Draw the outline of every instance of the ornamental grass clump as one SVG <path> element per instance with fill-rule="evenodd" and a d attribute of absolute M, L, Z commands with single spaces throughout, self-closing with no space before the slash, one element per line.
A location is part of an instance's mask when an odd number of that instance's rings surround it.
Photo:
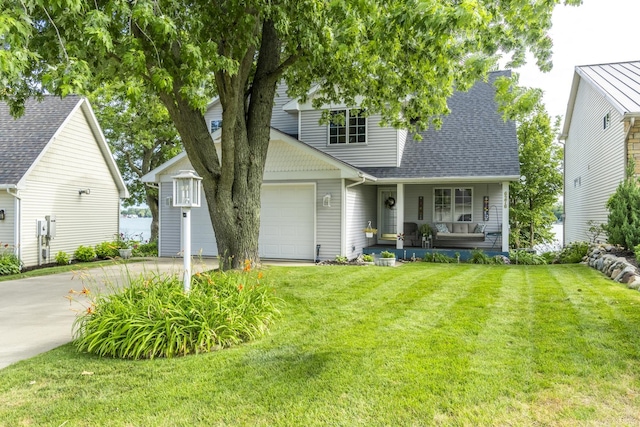
<path fill-rule="evenodd" d="M 246 268 L 244 272 L 208 272 L 194 275 L 190 293 L 184 293 L 182 280 L 172 275 L 156 275 L 132 279 L 129 286 L 117 289 L 111 294 L 90 295 L 83 311 L 74 324 L 74 343 L 77 350 L 109 357 L 132 359 L 151 359 L 157 357 L 171 357 L 208 352 L 224 348 L 260 337 L 265 334 L 269 326 L 279 314 L 278 306 L 280 302 L 271 288 L 262 283 L 262 272 L 255 273 Z M 73 294 L 68 298 L 75 301 L 80 294 L 88 294 L 86 288 Z"/>

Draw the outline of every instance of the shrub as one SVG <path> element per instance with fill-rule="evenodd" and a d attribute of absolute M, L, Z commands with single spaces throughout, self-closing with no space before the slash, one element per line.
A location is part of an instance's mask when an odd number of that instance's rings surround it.
<path fill-rule="evenodd" d="M 546 263 L 549 264 L 555 263 L 557 261 L 558 253 L 556 252 L 545 252 L 540 255 L 540 256 L 545 259 Z"/>
<path fill-rule="evenodd" d="M 117 241 L 109 241 L 107 242 L 102 242 L 95 246 L 95 250 L 96 256 L 100 259 L 105 259 L 114 258 L 119 255 Z"/>
<path fill-rule="evenodd" d="M 65 252 L 63 251 L 59 251 L 56 255 L 55 259 L 58 266 L 59 265 L 67 265 L 70 263 L 70 259 L 69 255 Z"/>
<path fill-rule="evenodd" d="M 145 243 L 133 244 L 133 250 L 132 254 L 136 257 L 149 257 L 158 256 L 158 246 L 157 241 L 153 241 L 155 242 Z"/>
<path fill-rule="evenodd" d="M 513 250 L 509 252 L 509 257 L 512 263 L 526 265 L 543 265 L 547 263 L 544 257 L 540 256 L 535 253 L 524 250 Z"/>
<path fill-rule="evenodd" d="M 395 254 L 392 252 L 386 251 L 382 251 L 381 254 L 381 258 L 395 258 Z"/>
<path fill-rule="evenodd" d="M 609 199 L 606 205 L 609 211 L 607 224 L 603 225 L 604 230 L 607 234 L 607 239 L 610 244 L 623 246 L 630 250 L 640 243 L 640 186 L 638 186 L 638 179 L 634 178 L 634 162 L 630 160 L 626 173 L 626 178 L 620 183 L 615 192 Z"/>
<path fill-rule="evenodd" d="M 262 336 L 279 313 L 278 307 L 280 300 L 273 295 L 273 290 L 261 283 L 262 273 L 254 274 L 245 266 L 245 271 L 224 273 L 210 272 L 195 275 L 190 293 L 183 293 L 181 278 L 168 275 L 141 276 L 132 280 L 129 286 L 112 290 L 112 294 L 90 297 L 85 312 L 74 322 L 74 344 L 78 350 L 111 357 L 134 359 L 180 356 L 217 350 Z M 88 289 L 73 294 L 89 294 Z"/>
<path fill-rule="evenodd" d="M 589 243 L 585 242 L 572 242 L 561 250 L 557 257 L 555 262 L 563 264 L 574 263 L 580 263 L 587 254 L 589 247 Z"/>
<path fill-rule="evenodd" d="M 17 274 L 21 272 L 22 264 L 20 260 L 15 254 L 6 252 L 4 253 L 0 253 L 0 275 L 8 275 Z"/>
<path fill-rule="evenodd" d="M 78 260 L 78 261 L 87 262 L 95 260 L 96 256 L 96 253 L 93 247 L 87 246 L 82 246 L 78 247 L 74 253 L 74 258 Z"/>
<path fill-rule="evenodd" d="M 362 257 L 363 262 L 372 262 L 374 261 L 374 257 L 370 254 L 363 254 Z"/>
<path fill-rule="evenodd" d="M 457 260 L 444 254 L 438 252 L 434 252 L 432 253 L 427 253 L 424 258 L 423 258 L 425 262 L 442 263 L 452 263 L 457 262 Z"/>
<path fill-rule="evenodd" d="M 471 255 L 468 261 L 469 263 L 478 264 L 495 264 L 495 263 L 494 259 L 481 250 L 477 249 L 475 249 L 471 251 Z"/>
<path fill-rule="evenodd" d="M 335 260 L 336 263 L 341 264 L 346 264 L 348 263 L 348 259 L 346 256 L 336 255 L 334 260 Z"/>

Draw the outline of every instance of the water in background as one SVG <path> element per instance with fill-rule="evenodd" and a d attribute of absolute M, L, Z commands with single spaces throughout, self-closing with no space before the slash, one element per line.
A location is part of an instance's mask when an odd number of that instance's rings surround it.
<path fill-rule="evenodd" d="M 534 247 L 535 251 L 539 254 L 547 252 L 556 252 L 560 251 L 563 247 L 563 223 L 556 223 L 552 225 L 552 232 L 554 233 L 555 237 L 553 242 L 548 244 L 541 244 Z"/>
<path fill-rule="evenodd" d="M 150 229 L 152 220 L 151 218 L 134 218 L 120 217 L 120 233 L 135 240 L 144 241 L 148 241 L 151 235 Z"/>

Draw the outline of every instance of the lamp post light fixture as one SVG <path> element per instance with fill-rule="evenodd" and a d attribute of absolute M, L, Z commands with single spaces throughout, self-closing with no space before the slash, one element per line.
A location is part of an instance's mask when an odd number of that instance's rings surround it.
<path fill-rule="evenodd" d="M 182 215 L 182 225 L 183 229 L 182 234 L 183 253 L 184 261 L 184 291 L 189 293 L 191 278 L 191 233 L 190 212 L 192 207 L 200 207 L 201 203 L 200 199 L 201 185 L 202 178 L 196 175 L 194 171 L 190 170 L 183 170 L 173 177 L 173 207 L 181 207 Z"/>

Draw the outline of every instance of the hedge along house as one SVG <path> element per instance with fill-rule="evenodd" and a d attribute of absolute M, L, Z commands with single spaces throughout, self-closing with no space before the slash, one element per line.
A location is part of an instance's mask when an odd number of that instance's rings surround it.
<path fill-rule="evenodd" d="M 628 160 L 635 160 L 635 176 L 640 175 L 640 61 L 627 62 L 579 66 L 575 68 L 561 139 L 565 141 L 564 224 L 564 243 L 586 241 L 593 237 L 589 231 L 590 224 L 598 225 L 608 221 L 607 202 L 625 176 Z M 595 239 L 603 240 L 607 236 L 600 236 Z"/>
<path fill-rule="evenodd" d="M 380 116 L 363 116 L 358 109 L 343 105 L 328 105 L 323 108 L 345 117 L 345 125 L 319 124 L 322 111 L 311 107 L 311 100 L 303 104 L 286 96 L 286 87 L 279 87 L 274 106 L 270 144 L 266 161 L 261 202 L 260 257 L 276 259 L 327 260 L 339 255 L 351 259 L 380 246 L 402 250 L 406 247 L 423 248 L 418 229 L 423 224 L 446 224 L 456 236 L 441 245 L 456 248 L 482 248 L 504 252 L 508 251 L 508 202 L 509 182 L 520 179 L 515 123 L 503 121 L 497 110 L 493 80 L 509 72 L 490 73 L 489 82 L 479 82 L 468 92 L 457 92 L 447 101 L 452 114 L 443 118 L 442 129 L 424 131 L 422 141 L 416 141 L 407 131 L 380 126 Z M 161 205 L 160 210 L 159 250 L 160 256 L 174 256 L 181 251 L 181 210 L 172 207 L 172 176 L 185 169 L 193 169 L 183 153 L 143 177 L 143 181 L 159 185 Z M 219 255 L 207 208 L 203 202 L 203 207 L 192 210 L 192 253 L 207 256 Z M 213 141 L 220 141 L 221 105 L 215 100 L 206 110 L 205 119 L 210 123 Z M 378 230 L 374 238 L 367 238 L 363 230 L 369 223 Z M 463 234 L 476 232 L 476 224 L 480 224 L 480 239 Z"/>
<path fill-rule="evenodd" d="M 4 250 L 14 251 L 26 266 L 50 263 L 59 250 L 71 254 L 81 245 L 92 246 L 100 242 L 112 240 L 119 231 L 119 218 L 120 200 L 129 196 L 127 190 L 89 103 L 85 98 L 70 96 L 63 99 L 46 95 L 43 100 L 27 99 L 24 115 L 17 119 L 11 117 L 7 104 L 0 104 L 0 241 Z"/>

